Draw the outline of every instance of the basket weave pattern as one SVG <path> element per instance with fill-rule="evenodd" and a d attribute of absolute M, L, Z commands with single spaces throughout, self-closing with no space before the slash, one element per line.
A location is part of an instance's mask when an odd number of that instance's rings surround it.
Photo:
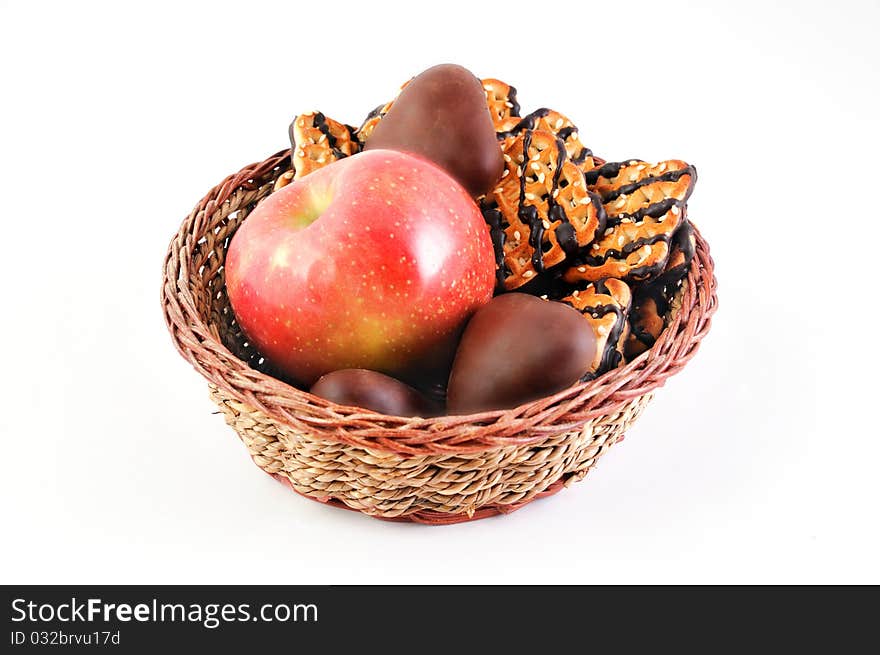
<path fill-rule="evenodd" d="M 170 244 L 164 267 L 162 299 L 165 320 L 177 349 L 209 382 L 211 397 L 243 441 L 257 465 L 305 496 L 382 518 L 447 524 L 512 511 L 535 499 L 553 493 L 584 476 L 642 412 L 655 390 L 690 360 L 708 329 L 717 304 L 712 258 L 698 231 L 694 262 L 679 297 L 680 309 L 654 346 L 632 362 L 593 381 L 575 385 L 555 395 L 514 409 L 467 416 L 445 416 L 428 419 L 384 416 L 365 410 L 340 406 L 297 389 L 275 378 L 236 325 L 225 291 L 222 265 L 231 235 L 257 203 L 271 192 L 276 179 L 290 167 L 287 149 L 224 179 L 199 202 Z"/>

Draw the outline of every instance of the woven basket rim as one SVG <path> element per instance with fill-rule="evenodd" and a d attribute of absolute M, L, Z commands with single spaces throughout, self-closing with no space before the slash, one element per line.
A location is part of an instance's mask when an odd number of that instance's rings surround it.
<path fill-rule="evenodd" d="M 217 331 L 196 309 L 188 273 L 195 244 L 211 230 L 211 216 L 238 195 L 262 191 L 289 168 L 289 148 L 228 176 L 204 196 L 183 223 L 170 243 L 164 262 L 161 295 L 164 319 L 176 349 L 211 383 L 223 389 L 243 404 L 259 410 L 282 423 L 326 439 L 404 455 L 474 452 L 497 446 L 538 442 L 551 433 L 579 428 L 592 419 L 615 412 L 632 399 L 659 388 L 694 356 L 717 307 L 717 283 L 708 245 L 695 225 L 696 250 L 681 297 L 681 308 L 652 347 L 632 361 L 589 382 L 580 382 L 558 393 L 514 408 L 464 415 L 445 415 L 427 418 L 390 416 L 355 407 L 340 405 L 311 394 L 250 367 L 223 344 Z"/>

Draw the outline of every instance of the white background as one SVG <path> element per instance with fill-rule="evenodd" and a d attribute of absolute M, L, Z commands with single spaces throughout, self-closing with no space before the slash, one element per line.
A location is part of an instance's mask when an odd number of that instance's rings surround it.
<path fill-rule="evenodd" d="M 124 3 L 0 2 L 0 274 L 2 282 L 0 583 L 674 582 L 879 582 L 877 340 L 878 183 L 874 166 L 880 142 L 878 2 L 730 3 L 726 8 L 670 2 L 556 2 L 407 3 L 397 11 L 382 3 L 153 3 L 139 11 Z M 175 352 L 162 320 L 159 293 L 162 258 L 181 221 L 206 191 L 228 174 L 287 146 L 286 127 L 294 114 L 315 109 L 355 125 L 411 75 L 446 60 L 516 85 L 524 111 L 547 105 L 570 115 L 593 150 L 606 158 L 687 159 L 701 174 L 688 212 L 712 245 L 719 279 L 720 311 L 697 357 L 659 392 L 640 421 L 585 481 L 505 517 L 445 528 L 392 524 L 312 503 L 286 490 L 256 468 L 208 399 L 206 382 Z"/>

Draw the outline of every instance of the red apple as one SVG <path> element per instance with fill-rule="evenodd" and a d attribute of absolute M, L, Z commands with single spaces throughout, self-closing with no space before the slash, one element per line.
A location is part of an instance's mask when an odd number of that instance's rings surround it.
<path fill-rule="evenodd" d="M 339 160 L 271 194 L 247 217 L 230 242 L 225 265 L 227 291 L 236 319 L 246 335 L 275 369 L 307 386 L 327 372 L 362 367 L 414 381 L 446 376 L 465 321 L 493 296 L 495 262 L 488 227 L 467 191 L 441 168 L 416 156 L 389 150 L 373 150 Z"/>

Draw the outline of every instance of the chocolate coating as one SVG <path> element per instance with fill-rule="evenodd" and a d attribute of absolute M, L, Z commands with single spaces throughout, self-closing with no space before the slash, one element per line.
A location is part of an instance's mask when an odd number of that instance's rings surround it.
<path fill-rule="evenodd" d="M 509 408 L 558 392 L 573 384 L 589 370 L 596 352 L 596 344 L 594 334 L 580 312 L 562 303 L 544 300 L 522 293 L 509 293 L 498 296 L 477 311 L 466 327 L 456 354 L 447 390 L 447 409 L 450 414 L 462 414 Z"/>
<path fill-rule="evenodd" d="M 409 82 L 366 141 L 364 150 L 381 149 L 403 150 L 430 160 L 442 167 L 461 183 L 475 198 L 487 193 L 500 177 L 503 169 L 503 159 L 481 82 L 468 69 L 448 63 L 429 68 Z"/>
<path fill-rule="evenodd" d="M 374 371 L 363 369 L 344 369 L 325 374 L 310 389 L 311 393 L 342 405 L 366 408 L 384 414 L 398 416 L 432 416 L 439 413 L 439 407 L 410 386 L 394 378 Z"/>

